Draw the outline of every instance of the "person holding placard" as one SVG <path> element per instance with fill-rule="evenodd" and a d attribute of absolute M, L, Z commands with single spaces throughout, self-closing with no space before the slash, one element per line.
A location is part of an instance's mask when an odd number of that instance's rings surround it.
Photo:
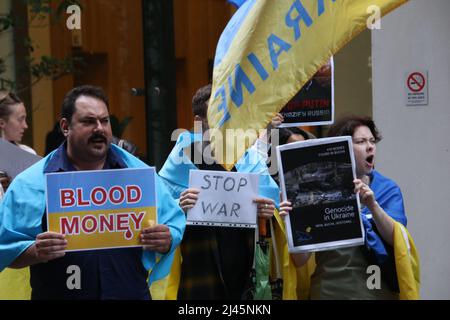
<path fill-rule="evenodd" d="M 9 188 L 0 207 L 0 271 L 7 267 L 20 269 L 30 265 L 31 277 L 32 299 L 151 299 L 147 282 L 150 270 L 150 282 L 162 278 L 169 272 L 175 248 L 179 245 L 184 231 L 185 217 L 182 211 L 171 197 L 163 182 L 156 176 L 157 224 L 147 221 L 141 230 L 140 239 L 141 247 L 65 252 L 67 242 L 66 235 L 47 231 L 45 210 L 46 206 L 45 173 L 132 168 L 144 168 L 148 166 L 127 152 L 111 143 L 112 135 L 109 119 L 108 100 L 101 88 L 90 86 L 82 86 L 73 89 L 65 96 L 62 106 L 60 125 L 66 140 L 59 148 L 16 177 Z"/>
<path fill-rule="evenodd" d="M 401 190 L 394 181 L 382 175 L 374 169 L 376 150 L 376 145 L 381 139 L 379 132 L 372 119 L 367 117 L 349 116 L 336 122 L 329 130 L 329 136 L 351 136 L 353 141 L 353 148 L 356 165 L 355 193 L 359 194 L 362 207 L 361 215 L 363 220 L 366 233 L 365 246 L 355 247 L 319 252 L 315 253 L 316 268 L 311 278 L 310 299 L 397 299 L 401 297 L 418 297 L 418 258 L 415 251 L 414 244 L 410 236 L 408 245 L 404 246 L 403 239 L 399 240 L 398 235 L 403 233 L 407 234 L 405 227 L 407 223 Z M 414 277 L 407 278 L 409 288 L 417 288 L 414 292 L 402 292 L 405 278 L 399 265 L 394 262 L 399 246 L 412 248 L 410 252 L 411 264 L 407 267 L 412 269 Z M 291 255 L 298 266 L 303 266 L 312 255 L 308 253 L 298 253 Z M 373 274 L 367 271 L 374 266 L 380 267 L 381 277 L 374 285 L 370 285 L 369 277 Z M 290 201 L 283 201 L 280 205 L 280 215 L 285 216 L 293 209 Z"/>
<path fill-rule="evenodd" d="M 180 247 L 182 259 L 180 279 L 175 285 L 178 289 L 168 298 L 191 299 L 241 299 L 249 284 L 255 242 L 253 229 L 188 226 Z M 178 137 L 177 143 L 159 174 L 168 185 L 174 198 L 179 199 L 179 203 L 184 212 L 193 207 L 198 199 L 199 190 L 189 188 L 189 170 L 201 170 L 224 171 L 223 167 L 214 158 L 209 152 L 207 111 L 208 103 L 211 93 L 211 84 L 199 89 L 193 98 L 193 110 L 195 121 L 201 124 L 201 134 L 185 132 Z M 257 148 L 251 148 L 235 166 L 232 171 L 259 174 L 260 196 L 255 200 L 258 209 L 257 213 L 259 218 L 266 219 L 272 218 L 279 195 L 279 189 L 268 173 L 268 169 L 262 158 L 258 157 Z"/>
<path fill-rule="evenodd" d="M 5 140 L 25 151 L 35 155 L 37 154 L 33 149 L 21 143 L 24 132 L 29 128 L 26 121 L 26 110 L 22 101 L 17 95 L 12 92 L 0 91 L 0 138 Z M 30 294 L 29 286 L 20 284 L 25 279 L 29 277 L 29 270 L 24 269 L 22 270 L 9 270 L 0 274 L 0 287 L 7 284 L 8 285 L 15 286 L 17 289 L 13 296 L 15 298 L 28 298 Z M 11 173 L 4 168 L 0 168 L 0 201 L 1 201 L 12 180 Z M 5 293 L 0 292 L 0 299 L 5 297 Z"/>
<path fill-rule="evenodd" d="M 18 96 L 12 92 L 0 91 L 0 138 L 4 139 L 19 147 L 24 150 L 33 154 L 37 154 L 34 150 L 26 145 L 20 144 L 24 133 L 28 126 L 26 122 L 26 110 L 24 104 Z M 6 191 L 11 181 L 11 179 L 5 171 L 0 177 L 0 195 L 1 200 L 4 191 Z"/>

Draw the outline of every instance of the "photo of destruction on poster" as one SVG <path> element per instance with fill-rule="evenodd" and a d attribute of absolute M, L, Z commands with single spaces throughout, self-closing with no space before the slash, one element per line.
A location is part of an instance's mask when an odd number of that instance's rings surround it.
<path fill-rule="evenodd" d="M 364 232 L 360 214 L 359 200 L 354 192 L 355 167 L 351 137 L 338 137 L 303 141 L 276 147 L 279 166 L 280 182 L 284 200 L 288 200 L 292 203 L 293 209 L 285 220 L 290 252 L 300 252 L 319 251 L 351 246 L 362 245 L 364 241 Z"/>
<path fill-rule="evenodd" d="M 324 125 L 332 124 L 334 120 L 334 68 L 333 57 L 328 62 L 328 63 L 321 67 L 316 73 L 302 88 L 286 105 L 280 112 L 284 118 L 284 122 L 279 126 L 282 127 Z"/>

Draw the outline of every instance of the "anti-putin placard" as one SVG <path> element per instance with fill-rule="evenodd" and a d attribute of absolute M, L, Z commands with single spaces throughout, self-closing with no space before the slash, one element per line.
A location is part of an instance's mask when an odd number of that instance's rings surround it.
<path fill-rule="evenodd" d="M 75 251 L 140 246 L 139 237 L 141 230 L 149 226 L 157 220 L 156 207 L 155 174 L 154 168 L 106 170 L 53 173 L 46 175 L 47 213 L 47 226 L 48 230 L 66 235 L 68 243 L 67 251 Z"/>

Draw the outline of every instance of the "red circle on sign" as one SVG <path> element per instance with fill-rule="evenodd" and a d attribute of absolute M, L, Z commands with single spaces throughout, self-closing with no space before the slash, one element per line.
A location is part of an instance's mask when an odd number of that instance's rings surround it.
<path fill-rule="evenodd" d="M 410 90 L 414 92 L 419 92 L 423 90 L 425 86 L 426 82 L 424 75 L 418 72 L 414 72 L 416 73 L 413 73 L 409 76 L 407 81 L 407 85 Z"/>

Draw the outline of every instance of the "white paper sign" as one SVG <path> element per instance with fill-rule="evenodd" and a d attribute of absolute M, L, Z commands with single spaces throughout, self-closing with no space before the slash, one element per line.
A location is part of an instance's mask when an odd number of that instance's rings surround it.
<path fill-rule="evenodd" d="M 13 179 L 20 173 L 41 159 L 41 157 L 25 151 L 11 143 L 3 139 L 0 139 L 0 170 L 5 172 Z"/>
<path fill-rule="evenodd" d="M 255 174 L 220 171 L 213 171 L 191 170 L 189 187 L 199 189 L 200 191 L 198 200 L 195 206 L 187 212 L 187 224 L 194 225 L 232 227 L 255 228 L 257 223 L 257 205 L 253 201 L 258 195 L 258 190 L 259 176 Z"/>

